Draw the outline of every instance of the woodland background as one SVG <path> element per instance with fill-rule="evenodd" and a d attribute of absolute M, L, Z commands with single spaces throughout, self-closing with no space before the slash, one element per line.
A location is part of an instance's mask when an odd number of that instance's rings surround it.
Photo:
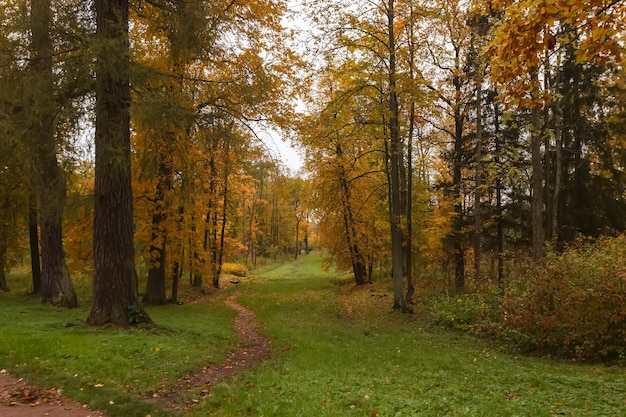
<path fill-rule="evenodd" d="M 0 287 L 7 289 L 4 270 L 31 262 L 34 290 L 49 304 L 71 307 L 78 303 L 71 277 L 94 276 L 94 305 L 88 323 L 128 325 L 150 320 L 140 304 L 176 302 L 179 285 L 219 287 L 223 270 L 240 274 L 267 258 L 292 257 L 323 248 L 328 265 L 351 271 L 357 286 L 375 280 L 392 284 L 394 309 L 409 312 L 425 293 L 439 300 L 435 312 L 445 325 L 503 337 L 526 348 L 591 359 L 622 360 L 626 349 L 626 271 L 622 234 L 626 225 L 624 27 L 626 7 L 623 1 L 534 0 L 516 1 L 305 1 L 298 5 L 281 1 L 141 1 L 3 0 L 0 12 L 0 130 L 0 237 Z M 302 148 L 304 169 L 295 174 L 274 158 L 263 140 L 265 131 L 277 132 Z"/>

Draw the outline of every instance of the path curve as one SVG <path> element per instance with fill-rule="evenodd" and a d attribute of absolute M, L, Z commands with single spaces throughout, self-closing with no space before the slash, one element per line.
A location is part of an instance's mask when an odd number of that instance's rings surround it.
<path fill-rule="evenodd" d="M 145 401 L 174 411 L 178 411 L 190 408 L 208 394 L 213 386 L 268 359 L 271 351 L 271 342 L 262 334 L 257 326 L 254 313 L 236 302 L 239 292 L 235 292 L 223 302 L 238 313 L 233 325 L 239 337 L 239 342 L 236 350 L 230 352 L 224 362 L 202 367 L 180 379 L 173 385 L 147 396 Z M 86 408 L 86 406 L 63 397 L 61 390 L 49 389 L 28 385 L 25 381 L 16 379 L 3 370 L 0 374 L 0 417 L 105 417 L 104 413 Z"/>
<path fill-rule="evenodd" d="M 239 337 L 239 342 L 236 349 L 228 354 L 224 362 L 202 367 L 180 379 L 172 386 L 154 393 L 146 399 L 153 402 L 171 410 L 180 410 L 189 408 L 207 396 L 213 386 L 268 359 L 271 351 L 271 342 L 260 331 L 256 322 L 254 313 L 236 302 L 239 292 L 235 292 L 224 301 L 226 305 L 238 312 L 233 325 Z"/>

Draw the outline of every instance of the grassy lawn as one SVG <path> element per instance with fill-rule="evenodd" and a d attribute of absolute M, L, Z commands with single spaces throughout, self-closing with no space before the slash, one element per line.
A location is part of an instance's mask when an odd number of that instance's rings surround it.
<path fill-rule="evenodd" d="M 155 412 L 154 407 L 142 402 L 142 395 L 151 393 L 175 380 L 200 365 L 223 360 L 228 350 L 236 344 L 236 336 L 230 325 L 236 314 L 220 302 L 204 301 L 195 304 L 147 308 L 149 313 L 160 328 L 122 330 L 110 328 L 96 329 L 84 327 L 83 323 L 89 313 L 88 303 L 83 300 L 80 308 L 69 310 L 42 306 L 37 297 L 20 295 L 19 291 L 0 294 L 0 369 L 5 369 L 15 376 L 25 378 L 29 383 L 50 387 L 61 387 L 65 395 L 97 409 L 105 410 L 111 417 L 142 417 Z M 161 410 L 157 415 L 169 415 Z M 11 288 L 18 287 L 17 281 Z"/>
<path fill-rule="evenodd" d="M 558 416 L 563 415 L 626 416 L 626 368 L 584 365 L 518 356 L 506 352 L 474 338 L 433 328 L 417 315 L 409 316 L 391 312 L 392 301 L 385 287 L 375 286 L 355 289 L 349 278 L 340 278 L 320 271 L 319 257 L 310 256 L 259 275 L 242 289 L 241 303 L 254 310 L 266 333 L 273 340 L 274 356 L 273 360 L 229 383 L 219 384 L 209 401 L 202 406 L 202 414 L 218 416 L 453 416 Z"/>
<path fill-rule="evenodd" d="M 206 400 L 195 408 L 195 415 L 228 416 L 425 416 L 434 417 L 463 415 L 472 416 L 626 416 L 626 368 L 606 367 L 522 356 L 507 352 L 482 340 L 432 327 L 421 314 L 407 315 L 392 312 L 388 288 L 379 284 L 356 288 L 348 277 L 321 271 L 319 256 L 312 254 L 281 266 L 266 267 L 225 292 L 240 291 L 239 302 L 256 312 L 258 322 L 273 344 L 272 360 L 215 387 Z M 140 396 L 179 377 L 199 363 L 220 361 L 235 342 L 231 324 L 234 314 L 213 297 L 196 304 L 152 308 L 148 311 L 161 328 L 124 331 L 112 329 L 93 330 L 79 325 L 88 316 L 88 309 L 62 310 L 41 306 L 38 300 L 12 293 L 0 295 L 0 367 L 33 383 L 63 388 L 66 395 L 106 411 L 111 416 L 139 417 L 168 414 L 141 403 Z"/>

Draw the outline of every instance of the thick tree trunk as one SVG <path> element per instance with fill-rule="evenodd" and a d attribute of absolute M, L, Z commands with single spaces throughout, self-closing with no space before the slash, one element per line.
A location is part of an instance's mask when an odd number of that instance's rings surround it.
<path fill-rule="evenodd" d="M 70 308 L 77 306 L 77 300 L 72 281 L 66 265 L 62 239 L 62 224 L 66 195 L 65 179 L 58 163 L 54 133 L 54 89 L 52 67 L 53 48 L 50 33 L 52 14 L 50 0 L 31 0 L 32 69 L 36 90 L 32 103 L 35 116 L 31 129 L 34 177 L 39 213 L 39 220 L 41 231 L 41 260 L 42 264 L 41 287 L 42 302 Z"/>
<path fill-rule="evenodd" d="M 133 213 L 130 160 L 130 93 L 128 19 L 129 5 L 128 0 L 95 0 L 97 34 L 102 45 L 97 56 L 96 78 L 95 175 L 93 306 L 87 321 L 89 325 L 110 325 L 125 326 L 151 321 L 139 303 L 137 281 L 134 258 L 133 233 Z"/>

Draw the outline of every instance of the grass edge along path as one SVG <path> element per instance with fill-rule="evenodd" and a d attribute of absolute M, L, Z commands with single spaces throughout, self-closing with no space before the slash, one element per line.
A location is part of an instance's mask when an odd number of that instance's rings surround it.
<path fill-rule="evenodd" d="M 585 416 L 626 417 L 626 370 L 622 367 L 607 367 L 523 356 L 474 337 L 432 326 L 425 317 L 396 313 L 391 310 L 390 288 L 385 283 L 356 287 L 348 276 L 322 271 L 318 256 L 310 255 L 277 268 L 261 272 L 241 286 L 239 302 L 255 312 L 262 330 L 273 342 L 273 359 L 216 386 L 196 410 L 197 414 L 215 416 L 237 416 L 310 417 L 337 416 L 391 417 L 410 416 L 439 417 L 456 415 L 498 417 Z"/>
<path fill-rule="evenodd" d="M 106 331 L 100 332 L 57 325 L 60 316 L 67 317 L 74 313 L 46 309 L 33 305 L 15 305 L 14 318 L 35 316 L 29 310 L 46 314 L 38 318 L 36 341 L 52 345 L 40 348 L 35 359 L 16 351 L 16 341 L 0 340 L 0 354 L 8 353 L 16 369 L 23 375 L 32 375 L 35 381 L 67 382 L 69 370 L 50 374 L 61 365 L 70 367 L 81 362 L 80 352 L 69 349 L 63 338 L 76 331 L 88 339 L 112 345 L 115 349 L 106 351 L 139 358 L 157 374 L 185 375 L 179 371 L 168 369 L 167 354 L 174 346 L 159 338 L 177 337 L 187 350 L 171 351 L 169 355 L 197 355 L 202 348 L 215 352 L 231 350 L 236 344 L 226 330 L 231 328 L 234 312 L 221 302 L 229 295 L 254 313 L 263 333 L 272 340 L 271 359 L 220 382 L 196 390 L 191 399 L 193 410 L 158 411 L 134 394 L 105 380 L 105 386 L 97 387 L 115 368 L 106 368 L 98 375 L 80 373 L 81 390 L 73 386 L 70 391 L 108 411 L 110 416 L 133 417 L 187 415 L 235 416 L 310 417 L 339 416 L 392 417 L 411 416 L 437 417 L 461 415 L 491 417 L 585 415 L 616 417 L 626 416 L 626 369 L 618 367 L 601 367 L 518 356 L 471 337 L 432 327 L 419 315 L 404 315 L 393 312 L 386 283 L 355 287 L 348 276 L 322 270 L 318 255 L 310 255 L 280 266 L 266 269 L 242 281 L 234 295 L 231 288 L 190 307 L 152 310 L 164 327 L 163 333 Z M 214 353 L 214 357 L 194 358 L 197 363 L 220 362 L 226 357 Z M 15 319 L 11 326 L 23 331 L 31 328 Z M 206 344 L 225 344 L 219 350 Z M 112 397 L 115 404 L 103 404 Z M 139 383 L 153 386 L 157 381 Z M 170 386 L 165 377 L 161 386 Z M 198 317 L 188 317 L 191 309 Z M 131 385 L 133 381 L 117 381 Z"/>
<path fill-rule="evenodd" d="M 256 324 L 254 313 L 235 302 L 240 292 L 235 292 L 224 300 L 224 304 L 238 313 L 233 323 L 239 340 L 236 349 L 232 350 L 222 362 L 203 365 L 168 386 L 163 386 L 143 398 L 145 402 L 157 407 L 156 410 L 163 409 L 178 413 L 193 412 L 193 406 L 202 400 L 213 386 L 267 359 L 271 349 L 271 342 L 261 334 Z M 13 417 L 47 416 L 57 412 L 67 417 L 104 416 L 103 412 L 90 410 L 87 404 L 82 404 L 62 396 L 61 390 L 44 388 L 26 384 L 23 380 L 12 377 L 3 369 L 0 381 L 0 391 L 6 392 L 6 401 L 0 402 L 0 416 L 4 417 L 8 413 Z M 114 406 L 115 402 L 111 400 L 109 405 Z"/>
<path fill-rule="evenodd" d="M 236 349 L 228 353 L 226 359 L 222 362 L 203 366 L 179 380 L 173 385 L 154 393 L 146 398 L 146 401 L 162 405 L 171 410 L 178 411 L 188 410 L 192 412 L 191 408 L 205 397 L 213 386 L 239 373 L 252 368 L 268 358 L 271 350 L 271 342 L 259 330 L 256 324 L 254 313 L 236 302 L 239 292 L 234 292 L 224 302 L 228 307 L 238 312 L 233 324 L 239 338 L 239 342 Z"/>

